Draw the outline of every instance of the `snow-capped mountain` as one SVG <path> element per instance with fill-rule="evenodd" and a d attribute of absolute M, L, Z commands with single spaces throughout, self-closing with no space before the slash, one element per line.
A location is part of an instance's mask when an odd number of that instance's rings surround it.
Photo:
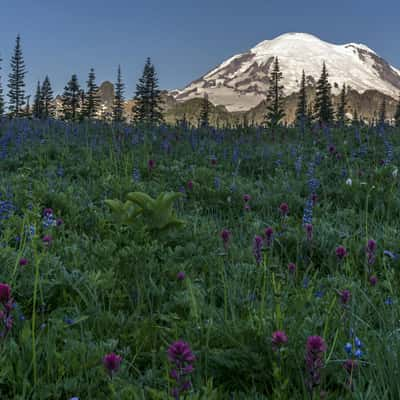
<path fill-rule="evenodd" d="M 284 94 L 288 95 L 299 91 L 302 72 L 304 68 L 308 84 L 313 86 L 320 76 L 323 62 L 326 63 L 333 94 L 338 94 L 343 84 L 350 86 L 354 90 L 362 94 L 368 90 L 374 90 L 397 99 L 400 93 L 400 71 L 392 66 L 371 49 L 362 44 L 351 43 L 340 45 L 332 44 L 321 40 L 313 35 L 302 33 L 286 33 L 272 40 L 265 40 L 254 47 L 247 52 L 233 56 L 199 79 L 190 84 L 182 90 L 175 90 L 169 93 L 179 102 L 198 97 L 203 97 L 206 92 L 210 101 L 215 105 L 224 105 L 228 111 L 247 111 L 256 106 L 265 99 L 268 86 L 270 70 L 274 57 L 278 57 L 283 75 Z"/>

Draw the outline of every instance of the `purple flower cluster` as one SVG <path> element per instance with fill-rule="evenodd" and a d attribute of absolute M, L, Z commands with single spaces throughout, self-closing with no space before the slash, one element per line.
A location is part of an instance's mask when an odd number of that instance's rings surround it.
<path fill-rule="evenodd" d="M 7 334 L 12 328 L 13 324 L 13 319 L 11 313 L 14 304 L 11 295 L 11 290 L 10 286 L 4 283 L 0 283 L 0 338 L 4 338 Z"/>
<path fill-rule="evenodd" d="M 321 376 L 321 370 L 324 366 L 324 359 L 323 361 L 324 354 L 327 350 L 327 346 L 323 338 L 319 336 L 309 336 L 307 340 L 305 362 L 306 360 L 306 368 L 308 375 L 307 383 L 310 390 L 311 391 L 315 386 L 319 385 Z"/>
<path fill-rule="evenodd" d="M 170 377 L 175 381 L 175 385 L 172 390 L 172 396 L 177 400 L 179 400 L 180 396 L 189 390 L 191 387 L 190 375 L 194 370 L 193 364 L 196 359 L 190 348 L 189 344 L 181 340 L 178 340 L 170 345 L 167 352 L 168 356 L 168 359 L 172 365 L 172 369 L 170 372 Z"/>
<path fill-rule="evenodd" d="M 229 243 L 231 236 L 231 232 L 227 229 L 223 229 L 220 234 L 221 238 L 223 242 L 223 245 L 226 252 L 228 249 Z"/>
<path fill-rule="evenodd" d="M 366 252 L 367 256 L 368 264 L 371 265 L 375 263 L 376 255 L 376 250 L 377 244 L 376 246 L 376 241 L 372 239 L 369 239 L 366 248 Z"/>
<path fill-rule="evenodd" d="M 257 235 L 257 236 L 254 237 L 253 242 L 253 254 L 258 265 L 261 264 L 262 260 L 262 255 L 263 239 L 262 237 Z"/>
<path fill-rule="evenodd" d="M 272 227 L 267 227 L 265 230 L 265 244 L 266 248 L 268 248 L 272 246 L 273 240 L 273 236 L 274 232 Z"/>
<path fill-rule="evenodd" d="M 109 374 L 112 379 L 113 375 L 113 374 L 117 373 L 120 367 L 122 361 L 122 357 L 115 354 L 114 352 L 107 354 L 103 357 L 103 363 L 104 367 Z"/>

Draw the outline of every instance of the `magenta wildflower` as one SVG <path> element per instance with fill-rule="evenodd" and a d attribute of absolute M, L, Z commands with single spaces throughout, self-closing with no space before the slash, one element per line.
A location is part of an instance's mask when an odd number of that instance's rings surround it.
<path fill-rule="evenodd" d="M 289 212 L 289 207 L 287 203 L 282 203 L 279 208 L 280 212 L 282 216 L 287 216 L 287 215 Z"/>
<path fill-rule="evenodd" d="M 369 239 L 366 247 L 366 251 L 368 263 L 370 265 L 374 264 L 376 256 L 375 254 L 377 245 L 375 240 L 371 239 Z"/>
<path fill-rule="evenodd" d="M 187 182 L 187 186 L 188 190 L 193 190 L 193 182 L 194 181 L 190 180 Z"/>
<path fill-rule="evenodd" d="M 347 251 L 345 247 L 343 246 L 338 246 L 335 251 L 337 257 L 341 262 L 347 255 Z"/>
<path fill-rule="evenodd" d="M 19 261 L 19 265 L 22 266 L 26 266 L 28 264 L 28 260 L 25 258 L 21 258 Z"/>
<path fill-rule="evenodd" d="M 51 242 L 52 244 L 53 239 L 51 235 L 45 235 L 42 240 L 44 245 L 46 246 L 50 246 Z"/>
<path fill-rule="evenodd" d="M 309 223 L 308 223 L 304 225 L 306 232 L 307 240 L 310 241 L 313 239 L 313 225 Z"/>
<path fill-rule="evenodd" d="M 335 146 L 334 145 L 330 145 L 328 149 L 330 154 L 333 155 L 335 155 L 337 151 Z"/>
<path fill-rule="evenodd" d="M 9 285 L 4 283 L 0 283 L 0 303 L 6 304 L 11 298 L 11 289 Z"/>
<path fill-rule="evenodd" d="M 296 270 L 297 269 L 296 264 L 295 264 L 291 262 L 291 263 L 288 264 L 288 270 L 290 273 L 294 273 Z"/>
<path fill-rule="evenodd" d="M 246 203 L 250 201 L 251 200 L 251 196 L 248 194 L 244 194 L 243 197 L 243 201 Z"/>
<path fill-rule="evenodd" d="M 149 160 L 148 161 L 148 167 L 149 171 L 152 171 L 155 167 L 155 160 L 151 159 Z"/>
<path fill-rule="evenodd" d="M 185 272 L 182 271 L 178 272 L 177 277 L 177 278 L 179 281 L 183 281 L 185 278 L 186 277 Z"/>
<path fill-rule="evenodd" d="M 377 282 L 378 284 L 378 279 L 376 275 L 372 275 L 369 277 L 369 281 L 371 285 L 372 286 L 376 286 Z"/>
<path fill-rule="evenodd" d="M 345 305 L 349 303 L 351 298 L 351 292 L 347 289 L 345 289 L 339 292 L 340 299 L 342 304 Z"/>
<path fill-rule="evenodd" d="M 167 352 L 168 359 L 172 366 L 172 370 L 170 372 L 170 377 L 175 381 L 175 385 L 172 390 L 172 396 L 177 400 L 187 391 L 191 388 L 191 383 L 189 375 L 194 371 L 193 363 L 195 362 L 196 358 L 190 348 L 189 344 L 181 340 L 178 340 L 170 345 Z"/>
<path fill-rule="evenodd" d="M 274 351 L 278 350 L 280 347 L 288 343 L 288 338 L 285 332 L 283 331 L 278 330 L 278 331 L 273 332 L 272 337 L 272 347 Z"/>
<path fill-rule="evenodd" d="M 343 364 L 343 368 L 351 375 L 358 366 L 357 360 L 349 359 L 347 359 Z"/>
<path fill-rule="evenodd" d="M 265 230 L 265 243 L 266 247 L 271 247 L 273 240 L 273 234 L 274 232 L 272 227 L 267 227 Z"/>
<path fill-rule="evenodd" d="M 122 357 L 112 352 L 108 354 L 103 357 L 103 364 L 105 368 L 112 378 L 113 374 L 117 373 L 120 367 L 121 361 L 122 361 Z"/>
<path fill-rule="evenodd" d="M 307 340 L 305 362 L 306 360 L 306 369 L 308 373 L 307 384 L 311 392 L 315 385 L 316 387 L 320 382 L 320 372 L 324 365 L 323 356 L 327 349 L 327 346 L 323 338 L 319 336 L 309 336 Z"/>
<path fill-rule="evenodd" d="M 223 229 L 220 234 L 221 238 L 223 242 L 224 249 L 227 250 L 228 248 L 229 243 L 231 235 L 231 232 L 227 229 Z"/>
<path fill-rule="evenodd" d="M 262 256 L 263 238 L 260 236 L 255 236 L 253 242 L 253 254 L 258 265 L 261 264 L 262 260 Z"/>
<path fill-rule="evenodd" d="M 4 283 L 0 283 L 0 338 L 4 338 L 7 334 L 12 328 L 13 324 L 13 317 L 11 316 L 11 312 L 13 308 L 13 300 L 11 296 L 11 289 L 9 285 Z M 1 329 L 3 325 L 4 329 Z"/>
<path fill-rule="evenodd" d="M 317 202 L 318 198 L 317 194 L 316 193 L 312 193 L 311 198 L 313 206 L 315 206 Z"/>
<path fill-rule="evenodd" d="M 214 167 L 217 163 L 217 158 L 213 157 L 211 159 L 211 163 Z"/>
<path fill-rule="evenodd" d="M 64 223 L 63 219 L 59 218 L 56 220 L 56 226 L 60 226 L 64 224 Z"/>
<path fill-rule="evenodd" d="M 251 209 L 250 205 L 247 203 L 245 203 L 244 208 L 245 211 L 250 211 Z"/>
<path fill-rule="evenodd" d="M 53 209 L 51 208 L 45 208 L 43 212 L 43 216 L 45 217 L 49 217 L 49 216 L 53 215 Z"/>

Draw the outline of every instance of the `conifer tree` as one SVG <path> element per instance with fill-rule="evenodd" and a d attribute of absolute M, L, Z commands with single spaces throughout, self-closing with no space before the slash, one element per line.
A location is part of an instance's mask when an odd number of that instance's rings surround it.
<path fill-rule="evenodd" d="M 354 109 L 352 123 L 352 125 L 357 126 L 359 125 L 359 118 L 358 114 L 357 109 Z"/>
<path fill-rule="evenodd" d="M 77 121 L 80 117 L 79 113 L 81 105 L 81 93 L 80 86 L 78 82 L 77 75 L 73 74 L 70 80 L 67 84 L 68 85 L 64 88 L 64 92 L 62 96 L 62 101 L 63 119 L 70 121 Z"/>
<path fill-rule="evenodd" d="M 117 81 L 115 85 L 115 94 L 113 108 L 113 121 L 117 123 L 122 122 L 124 119 L 124 92 L 125 86 L 122 80 L 121 71 L 120 65 L 119 67 L 118 65 Z"/>
<path fill-rule="evenodd" d="M 0 118 L 4 113 L 4 101 L 2 85 L 1 78 L 1 74 L 0 77 Z M 0 72 L 1 70 L 1 64 L 2 60 L 0 57 Z"/>
<path fill-rule="evenodd" d="M 394 117 L 395 121 L 395 125 L 396 127 L 400 127 L 400 96 L 396 107 L 396 111 Z"/>
<path fill-rule="evenodd" d="M 87 91 L 83 100 L 83 116 L 89 119 L 94 119 L 97 115 L 99 108 L 100 104 L 100 100 L 98 92 L 98 87 L 95 82 L 96 76 L 95 78 L 95 73 L 93 68 L 91 68 L 89 74 L 87 82 Z"/>
<path fill-rule="evenodd" d="M 307 117 L 308 119 L 307 110 L 307 104 L 306 83 L 306 79 L 304 70 L 303 69 L 300 90 L 298 98 L 298 102 L 296 112 L 296 125 L 300 127 L 304 134 L 304 129 L 307 124 Z"/>
<path fill-rule="evenodd" d="M 208 97 L 207 93 L 205 93 L 203 98 L 202 105 L 200 112 L 199 123 L 199 127 L 203 128 L 207 128 L 209 125 L 209 104 Z"/>
<path fill-rule="evenodd" d="M 337 111 L 337 120 L 340 127 L 343 127 L 346 123 L 346 110 L 347 104 L 346 87 L 344 83 L 340 94 L 340 100 Z"/>
<path fill-rule="evenodd" d="M 26 106 L 21 116 L 30 117 L 31 117 L 30 99 L 31 97 L 32 96 L 29 95 L 25 96 L 25 102 Z"/>
<path fill-rule="evenodd" d="M 145 65 L 142 76 L 136 86 L 136 91 L 134 99 L 135 100 L 135 104 L 132 110 L 134 114 L 134 122 L 138 123 L 142 123 L 150 125 L 158 124 L 164 121 L 162 113 L 161 102 L 162 104 L 161 96 L 161 92 L 158 88 L 158 81 L 154 66 L 151 62 L 150 58 L 148 58 Z"/>
<path fill-rule="evenodd" d="M 52 87 L 51 89 L 51 84 L 49 79 L 48 76 L 46 76 L 42 85 L 41 92 L 42 114 L 42 118 L 46 119 L 51 118 L 53 118 L 55 114 L 55 108 Z"/>
<path fill-rule="evenodd" d="M 280 123 L 280 121 L 284 118 L 285 114 L 283 106 L 283 85 L 279 84 L 282 79 L 282 74 L 280 70 L 278 57 L 275 57 L 273 68 L 271 73 L 270 84 L 267 96 L 267 112 L 265 116 L 265 120 L 266 124 L 272 128 L 276 128 Z"/>
<path fill-rule="evenodd" d="M 378 124 L 382 126 L 383 125 L 385 125 L 386 117 L 386 100 L 387 99 L 383 98 L 382 103 L 381 103 L 379 111 Z"/>
<path fill-rule="evenodd" d="M 35 94 L 33 107 L 32 109 L 32 113 L 34 118 L 42 118 L 43 114 L 43 107 L 41 87 L 40 81 L 38 81 L 37 84 L 36 94 Z"/>
<path fill-rule="evenodd" d="M 325 63 L 324 61 L 321 76 L 317 83 L 316 88 L 316 95 L 314 111 L 315 111 L 316 117 L 321 124 L 330 124 L 333 120 L 333 110 L 331 94 L 331 86 L 328 81 L 328 74 Z"/>
<path fill-rule="evenodd" d="M 9 81 L 8 85 L 9 91 L 8 95 L 9 99 L 9 107 L 10 113 L 14 116 L 20 116 L 24 114 L 23 106 L 25 105 L 25 90 L 24 92 L 25 84 L 24 80 L 26 72 L 21 46 L 20 38 L 19 34 L 16 39 L 16 43 L 13 55 L 11 61 L 11 72 L 9 75 Z"/>

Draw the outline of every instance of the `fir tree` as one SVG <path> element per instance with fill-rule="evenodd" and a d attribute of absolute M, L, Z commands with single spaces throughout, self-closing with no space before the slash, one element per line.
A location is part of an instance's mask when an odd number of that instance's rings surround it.
<path fill-rule="evenodd" d="M 298 102 L 296 112 L 296 125 L 300 127 L 301 127 L 304 134 L 304 129 L 307 124 L 308 115 L 307 112 L 307 105 L 306 82 L 306 78 L 304 70 L 303 69 L 300 90 L 298 98 Z"/>
<path fill-rule="evenodd" d="M 3 92 L 1 78 L 1 74 L 0 77 L 0 118 L 4 113 L 4 103 Z M 2 60 L 0 57 L 0 72 L 1 70 L 1 64 Z"/>
<path fill-rule="evenodd" d="M 9 75 L 9 81 L 8 85 L 9 91 L 8 95 L 9 99 L 9 110 L 13 116 L 20 116 L 24 114 L 23 107 L 25 104 L 25 93 L 24 89 L 25 85 L 24 80 L 26 72 L 23 57 L 20 40 L 19 34 L 16 39 L 16 44 L 13 56 L 11 60 L 11 72 Z"/>
<path fill-rule="evenodd" d="M 396 127 L 400 127 L 400 96 L 397 104 L 396 111 L 394 117 L 395 121 L 395 125 Z"/>
<path fill-rule="evenodd" d="M 346 87 L 344 83 L 340 94 L 340 100 L 337 111 L 337 120 L 340 127 L 343 127 L 346 123 L 346 110 L 347 104 Z"/>
<path fill-rule="evenodd" d="M 95 82 L 96 76 L 95 78 L 95 73 L 93 68 L 91 68 L 89 74 L 87 82 L 87 91 L 85 95 L 84 99 L 82 99 L 83 105 L 83 116 L 89 119 L 94 119 L 98 112 L 100 104 L 100 100 L 98 92 L 98 87 Z"/>
<path fill-rule="evenodd" d="M 382 126 L 383 125 L 385 125 L 386 119 L 386 100 L 384 97 L 381 103 L 379 111 L 378 124 Z"/>
<path fill-rule="evenodd" d="M 328 81 L 328 74 L 325 63 L 324 61 L 321 76 L 317 83 L 316 90 L 316 95 L 314 111 L 315 111 L 316 117 L 321 124 L 330 124 L 333 119 L 333 110 L 331 94 L 331 86 Z"/>
<path fill-rule="evenodd" d="M 70 80 L 67 85 L 64 89 L 64 92 L 62 96 L 62 101 L 63 119 L 70 121 L 76 121 L 80 118 L 79 112 L 81 105 L 81 97 L 82 95 L 76 74 L 73 74 Z"/>
<path fill-rule="evenodd" d="M 43 105 L 41 87 L 40 81 L 38 81 L 37 86 L 36 93 L 34 98 L 34 102 L 32 112 L 34 118 L 42 118 L 43 114 Z"/>
<path fill-rule="evenodd" d="M 207 93 L 205 93 L 203 98 L 202 105 L 200 112 L 199 123 L 199 127 L 203 128 L 207 128 L 209 125 L 209 104 L 208 97 Z"/>
<path fill-rule="evenodd" d="M 22 114 L 20 115 L 27 117 L 31 117 L 30 99 L 31 96 L 29 95 L 27 96 L 25 96 L 25 102 L 26 106 Z"/>
<path fill-rule="evenodd" d="M 267 97 L 267 112 L 265 116 L 265 120 L 266 124 L 272 128 L 276 128 L 285 115 L 283 104 L 283 86 L 279 84 L 282 79 L 282 74 L 280 70 L 278 57 L 275 57 L 273 68 L 271 73 L 270 84 Z"/>
<path fill-rule="evenodd" d="M 48 76 L 46 76 L 42 85 L 41 91 L 42 113 L 42 118 L 46 119 L 50 118 L 54 118 L 55 112 L 53 93 L 51 86 L 50 80 L 49 80 Z"/>
<path fill-rule="evenodd" d="M 160 123 L 164 121 L 162 113 L 161 102 L 161 92 L 158 88 L 158 81 L 154 67 L 151 62 L 150 58 L 148 58 L 145 65 L 142 76 L 139 80 L 139 82 L 136 86 L 136 91 L 134 99 L 135 101 L 135 105 L 132 110 L 134 114 L 134 122 L 152 125 Z"/>
<path fill-rule="evenodd" d="M 359 118 L 358 114 L 357 109 L 354 109 L 352 123 L 352 125 L 357 126 L 359 125 Z"/>
<path fill-rule="evenodd" d="M 124 86 L 125 86 L 122 80 L 121 71 L 120 65 L 119 67 L 118 65 L 117 81 L 115 85 L 115 94 L 113 108 L 113 121 L 117 123 L 123 122 L 124 118 L 123 113 L 124 115 Z"/>

